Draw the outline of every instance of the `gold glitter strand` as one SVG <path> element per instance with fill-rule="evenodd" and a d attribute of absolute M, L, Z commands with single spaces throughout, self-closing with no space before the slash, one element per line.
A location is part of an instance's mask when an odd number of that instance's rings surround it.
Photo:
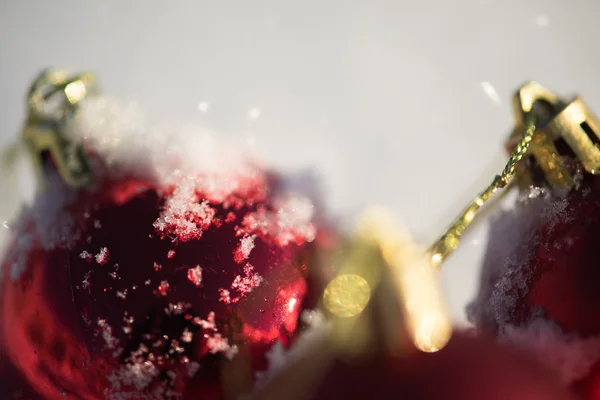
<path fill-rule="evenodd" d="M 534 112 L 528 112 L 525 116 L 524 127 L 522 135 L 516 147 L 513 151 L 506 165 L 501 174 L 496 176 L 490 185 L 477 196 L 471 202 L 458 216 L 445 232 L 430 248 L 429 252 L 431 256 L 432 263 L 435 267 L 439 267 L 442 262 L 449 257 L 458 246 L 461 238 L 464 233 L 474 220 L 476 214 L 479 210 L 492 196 L 496 191 L 503 188 L 508 185 L 511 179 L 515 174 L 517 165 L 522 159 L 527 152 L 532 141 L 536 129 Z"/>

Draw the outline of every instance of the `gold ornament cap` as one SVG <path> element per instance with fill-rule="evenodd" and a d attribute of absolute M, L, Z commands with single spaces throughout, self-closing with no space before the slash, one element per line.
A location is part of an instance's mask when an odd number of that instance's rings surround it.
<path fill-rule="evenodd" d="M 594 175 L 600 173 L 600 122 L 580 97 L 576 97 L 569 102 L 563 101 L 559 96 L 535 82 L 528 82 L 517 90 L 513 98 L 513 108 L 516 124 L 516 128 L 506 144 L 511 152 L 519 134 L 523 130 L 524 116 L 530 113 L 534 113 L 537 126 L 528 151 L 525 156 L 540 167 L 547 182 L 555 189 L 571 188 L 574 184 L 573 173 L 573 168 L 569 168 L 563 156 L 567 154 L 577 159 L 586 172 Z M 519 174 L 522 182 L 528 186 L 533 183 L 533 178 L 527 165 L 522 164 L 519 169 Z"/>
<path fill-rule="evenodd" d="M 92 168 L 81 143 L 76 143 L 68 138 L 64 133 L 65 125 L 85 98 L 97 92 L 96 80 L 93 74 L 87 73 L 72 75 L 60 70 L 43 70 L 31 85 L 27 98 L 28 117 L 22 132 L 23 139 L 28 149 L 42 184 L 47 155 L 49 155 L 58 173 L 67 185 L 77 188 L 88 185 L 93 179 Z"/>

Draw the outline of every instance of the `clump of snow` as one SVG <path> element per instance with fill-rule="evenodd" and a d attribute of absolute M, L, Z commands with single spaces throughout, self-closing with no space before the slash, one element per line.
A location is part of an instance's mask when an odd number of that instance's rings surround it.
<path fill-rule="evenodd" d="M 193 176 L 198 172 L 207 174 L 198 188 L 200 192 L 207 192 L 210 201 L 223 201 L 232 193 L 244 189 L 246 179 L 254 180 L 261 172 L 249 162 L 248 157 L 240 147 L 221 138 L 216 139 L 216 135 L 196 127 L 164 128 L 152 128 L 147 126 L 142 113 L 135 104 L 127 104 L 107 96 L 97 96 L 87 100 L 81 105 L 76 114 L 69 122 L 66 131 L 68 137 L 76 141 L 82 141 L 104 160 L 110 169 L 110 174 L 118 174 L 126 171 L 137 176 L 155 179 L 162 185 L 178 184 L 185 175 Z"/>
<path fill-rule="evenodd" d="M 190 309 L 191 307 L 192 306 L 188 303 L 179 302 L 177 303 L 169 303 L 167 307 L 164 310 L 166 315 L 180 315 L 186 310 Z"/>
<path fill-rule="evenodd" d="M 75 199 L 75 192 L 66 187 L 57 173 L 53 171 L 47 171 L 43 188 L 36 195 L 32 204 L 23 206 L 19 217 L 11 227 L 14 238 L 14 242 L 6 261 L 11 264 L 11 279 L 19 279 L 27 267 L 29 255 L 32 250 L 49 250 L 59 247 L 70 248 L 76 244 L 82 234 L 77 227 L 75 218 L 68 209 Z"/>
<path fill-rule="evenodd" d="M 75 199 L 75 192 L 66 187 L 57 173 L 50 171 L 46 174 L 43 190 L 39 191 L 31 205 L 24 205 L 19 217 L 11 228 L 14 239 L 13 246 L 6 260 L 11 263 L 11 279 L 18 279 L 26 269 L 29 254 L 33 249 L 50 250 L 60 246 L 69 248 L 75 245 L 80 237 L 81 233 L 76 227 L 75 219 L 67 208 Z"/>
<path fill-rule="evenodd" d="M 173 236 L 180 240 L 198 239 L 213 221 L 214 211 L 210 204 L 223 204 L 224 208 L 236 207 L 264 198 L 266 177 L 255 161 L 242 151 L 241 147 L 202 130 L 186 128 L 174 129 L 154 129 L 146 126 L 142 114 L 136 106 L 124 104 L 108 97 L 98 96 L 83 103 L 66 128 L 66 134 L 74 141 L 82 142 L 104 161 L 108 168 L 101 169 L 102 173 L 117 177 L 124 174 L 149 180 L 161 188 L 172 188 L 167 195 L 164 209 L 154 225 L 159 233 Z"/>
<path fill-rule="evenodd" d="M 152 393 L 145 391 L 159 374 L 159 369 L 155 366 L 153 362 L 147 359 L 147 355 L 150 351 L 144 344 L 140 344 L 137 350 L 132 351 L 121 366 L 112 370 L 107 376 L 110 386 L 106 391 L 107 398 L 113 400 L 136 399 L 141 397 L 149 399 L 159 399 L 161 398 Z"/>
<path fill-rule="evenodd" d="M 241 238 L 237 247 L 234 251 L 234 261 L 237 263 L 241 263 L 248 259 L 252 250 L 254 249 L 255 245 L 254 239 L 256 238 L 256 235 L 250 235 L 246 234 Z"/>
<path fill-rule="evenodd" d="M 202 283 L 202 269 L 199 264 L 194 268 L 192 268 L 188 269 L 187 277 L 189 281 L 193 283 L 195 286 L 200 287 Z"/>
<path fill-rule="evenodd" d="M 232 302 L 231 295 L 230 291 L 226 289 L 222 288 L 220 288 L 218 289 L 219 295 L 219 301 L 225 303 L 225 304 L 229 304 Z"/>
<path fill-rule="evenodd" d="M 193 318 L 192 323 L 200 327 L 204 330 L 203 336 L 205 340 L 205 344 L 207 351 L 213 354 L 220 352 L 230 359 L 233 358 L 238 351 L 238 346 L 229 344 L 228 339 L 224 337 L 219 332 L 216 325 L 214 312 L 210 312 L 206 320 L 196 317 Z"/>
<path fill-rule="evenodd" d="M 161 281 L 157 289 L 157 294 L 162 296 L 166 296 L 170 288 L 170 284 L 166 280 L 162 280 L 164 281 Z"/>
<path fill-rule="evenodd" d="M 565 334 L 555 323 L 537 317 L 525 326 L 518 327 L 509 325 L 505 326 L 500 340 L 531 352 L 538 358 L 541 363 L 557 374 L 561 381 L 566 385 L 586 377 L 592 368 L 600 359 L 600 337 L 587 338 L 583 339 L 573 334 Z"/>
<path fill-rule="evenodd" d="M 75 143 L 82 143 L 93 155 L 94 172 L 98 181 L 104 178 L 132 177 L 146 180 L 160 190 L 165 199 L 164 207 L 154 224 L 156 231 L 177 241 L 200 238 L 204 230 L 235 219 L 235 212 L 244 206 L 254 207 L 266 198 L 267 176 L 261 165 L 239 144 L 197 127 L 157 128 L 148 126 L 138 107 L 106 96 L 95 96 L 85 100 L 66 124 L 63 134 Z M 51 171 L 45 179 L 44 191 L 39 193 L 32 206 L 24 210 L 19 224 L 15 225 L 15 234 L 18 238 L 31 233 L 33 241 L 21 240 L 21 254 L 14 258 L 13 276 L 17 276 L 24 267 L 20 262 L 35 245 L 48 250 L 58 247 L 70 248 L 80 240 L 79 217 L 90 217 L 89 211 L 76 216 L 70 208 L 80 193 L 66 186 L 57 173 Z M 283 246 L 291 242 L 300 243 L 313 240 L 315 233 L 311 220 L 313 211 L 311 201 L 305 198 L 281 196 L 275 210 L 265 210 L 261 208 L 244 222 L 249 229 L 240 229 L 242 240 L 238 257 L 242 263 L 252 251 L 251 239 L 255 234 Z M 215 205 L 222 207 L 226 213 L 223 217 L 215 218 Z M 100 221 L 94 220 L 91 225 L 96 229 L 102 229 Z"/>
<path fill-rule="evenodd" d="M 109 252 L 107 248 L 105 247 L 104 247 L 100 249 L 99 253 L 98 253 L 95 255 L 95 259 L 97 263 L 103 265 L 107 263 L 109 259 Z"/>
<path fill-rule="evenodd" d="M 566 385 L 585 377 L 593 366 L 600 361 L 600 337 L 584 338 L 563 332 L 558 325 L 534 313 L 529 321 L 520 326 L 514 326 L 515 312 L 519 300 L 528 294 L 530 284 L 535 272 L 531 267 L 533 252 L 544 238 L 540 237 L 539 227 L 544 225 L 544 232 L 552 232 L 556 224 L 570 221 L 573 217 L 567 210 L 567 200 L 542 188 L 532 188 L 529 192 L 518 199 L 514 208 L 502 211 L 491 220 L 490 240 L 483 265 L 480 289 L 478 296 L 468 309 L 469 318 L 480 329 L 490 328 L 498 334 L 499 340 L 519 347 L 536 355 L 540 361 L 556 373 L 558 378 Z M 552 244 L 563 247 L 567 250 L 571 243 L 567 241 Z"/>
<path fill-rule="evenodd" d="M 261 206 L 256 212 L 247 214 L 244 218 L 242 225 L 244 229 L 240 229 L 240 232 L 251 233 L 256 232 L 263 238 L 269 241 L 273 241 L 280 246 L 287 246 L 291 241 L 300 244 L 313 241 L 315 237 L 316 229 L 312 222 L 314 210 L 314 206 L 311 200 L 305 197 L 287 196 L 279 197 L 274 200 L 274 211 L 268 210 Z"/>
<path fill-rule="evenodd" d="M 216 333 L 206 339 L 206 346 L 211 354 L 215 354 L 219 352 L 223 353 L 228 359 L 232 359 L 236 355 L 238 351 L 238 347 L 235 345 L 230 345 L 228 339 L 224 337 L 218 333 Z"/>
<path fill-rule="evenodd" d="M 75 220 L 67 206 L 74 202 L 76 195 L 72 190 L 68 189 L 57 174 L 51 172 L 46 175 L 43 190 L 37 194 L 33 204 L 27 209 L 23 211 L 23 215 L 28 215 L 34 223 L 37 240 L 42 248 L 48 250 L 55 248 L 59 246 L 66 247 L 70 247 L 74 245 L 79 238 L 80 232 L 76 229 Z"/>
<path fill-rule="evenodd" d="M 240 275 L 237 275 L 231 285 L 231 289 L 236 289 L 243 295 L 252 291 L 253 289 L 258 287 L 264 280 L 258 273 L 254 272 L 254 267 L 249 263 L 244 266 L 244 276 Z"/>
<path fill-rule="evenodd" d="M 112 350 L 116 349 L 119 344 L 119 340 L 113 336 L 113 331 L 111 327 L 106 320 L 99 318 L 97 321 L 97 325 L 99 326 L 101 335 L 104 340 L 105 344 L 105 348 Z"/>
<path fill-rule="evenodd" d="M 518 299 L 522 298 L 528 293 L 530 281 L 533 277 L 534 271 L 529 266 L 535 245 L 539 240 L 537 228 L 545 223 L 549 230 L 553 229 L 551 221 L 565 221 L 572 218 L 566 210 L 568 201 L 537 188 L 532 188 L 531 192 L 517 200 L 515 207 L 502 210 L 490 219 L 489 241 L 481 273 L 480 290 L 477 297 L 469 306 L 467 312 L 469 318 L 477 327 L 501 327 L 511 324 L 512 318 Z"/>
<path fill-rule="evenodd" d="M 194 239 L 198 239 L 202 236 L 202 232 L 209 227 L 214 217 L 215 211 L 209 204 L 207 200 L 201 201 L 197 193 L 196 186 L 197 184 L 195 179 L 188 178 L 182 183 L 177 185 L 172 195 L 168 197 L 160 216 L 154 223 L 156 230 L 161 233 L 174 235 L 182 241 Z"/>
<path fill-rule="evenodd" d="M 193 323 L 207 330 L 216 330 L 215 316 L 215 312 L 210 312 L 208 315 L 206 320 L 204 320 L 198 317 L 193 318 Z"/>
<path fill-rule="evenodd" d="M 82 288 L 83 289 L 88 291 L 88 293 L 91 293 L 91 287 L 92 285 L 90 281 L 90 277 L 92 272 L 90 269 L 84 276 L 84 279 L 81 286 Z"/>
<path fill-rule="evenodd" d="M 229 304 L 238 302 L 241 298 L 259 286 L 265 280 L 258 273 L 254 272 L 254 267 L 248 263 L 243 267 L 244 274 L 237 275 L 230 286 L 230 290 L 237 290 L 240 296 L 234 297 L 231 296 L 231 291 L 227 289 L 221 288 L 218 289 L 220 298 L 219 301 Z"/>
<path fill-rule="evenodd" d="M 193 339 L 193 333 L 186 328 L 182 334 L 181 339 L 182 342 L 187 343 L 191 343 Z"/>

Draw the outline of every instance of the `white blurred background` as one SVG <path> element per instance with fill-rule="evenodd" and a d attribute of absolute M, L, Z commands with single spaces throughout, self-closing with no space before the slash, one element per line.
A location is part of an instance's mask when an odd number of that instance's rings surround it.
<path fill-rule="evenodd" d="M 329 213 L 348 220 L 369 202 L 383 204 L 394 210 L 417 238 L 427 244 L 434 239 L 471 196 L 499 170 L 503 163 L 502 142 L 511 128 L 510 95 L 522 82 L 533 79 L 567 96 L 579 92 L 596 111 L 600 113 L 600 57 L 596 50 L 600 36 L 600 2 L 593 0 L 412 0 L 303 0 L 139 1 L 0 0 L 0 149 L 9 146 L 18 135 L 24 118 L 24 94 L 29 83 L 42 67 L 65 67 L 75 71 L 90 70 L 99 74 L 103 91 L 140 104 L 155 123 L 173 121 L 207 126 L 222 135 L 242 139 L 276 166 L 290 171 L 311 168 L 320 176 Z M 483 224 L 466 238 L 459 252 L 444 266 L 443 278 L 455 320 L 464 324 L 464 306 L 473 295 L 478 280 L 478 265 L 487 241 Z M 20 200 L 30 195 L 33 187 L 25 160 L 10 170 L 3 165 L 0 180 L 0 223 L 11 220 Z M 0 227 L 0 240 L 5 240 L 10 230 Z"/>

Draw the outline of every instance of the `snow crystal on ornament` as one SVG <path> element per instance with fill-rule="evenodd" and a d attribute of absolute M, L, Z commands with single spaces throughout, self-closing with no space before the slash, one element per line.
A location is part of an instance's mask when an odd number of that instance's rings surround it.
<path fill-rule="evenodd" d="M 260 174 L 258 169 L 237 146 L 196 127 L 164 128 L 150 128 L 146 126 L 142 114 L 135 104 L 127 104 L 106 96 L 96 96 L 83 102 L 65 130 L 68 137 L 78 142 L 82 142 L 96 154 L 103 159 L 110 169 L 108 173 L 119 177 L 125 170 L 128 174 L 155 181 L 161 185 L 178 184 L 186 174 L 192 176 L 197 172 L 205 174 L 202 179 L 198 179 L 196 188 L 199 192 L 206 193 L 209 201 L 222 202 L 232 193 L 246 190 L 248 180 L 252 181 Z"/>
<path fill-rule="evenodd" d="M 232 359 L 236 355 L 238 351 L 238 347 L 235 345 L 229 345 L 229 342 L 227 338 L 222 337 L 222 335 L 218 333 L 213 334 L 215 335 L 209 336 L 206 340 L 206 346 L 211 354 L 215 354 L 220 352 L 224 354 L 228 359 Z"/>
<path fill-rule="evenodd" d="M 152 383 L 154 379 L 159 373 L 158 368 L 150 361 L 146 357 L 150 350 L 143 344 L 141 344 L 136 351 L 132 351 L 125 361 L 125 363 L 118 368 L 112 370 L 107 378 L 110 383 L 110 389 L 107 389 L 107 397 L 112 400 L 132 399 L 136 399 L 141 397 L 149 399 L 162 399 L 162 397 L 156 397 L 144 390 Z M 130 388 L 134 389 L 133 392 Z"/>
<path fill-rule="evenodd" d="M 567 201 L 553 196 L 549 193 L 532 188 L 531 195 L 527 195 L 518 199 L 515 208 L 501 211 L 491 218 L 489 238 L 494 238 L 488 245 L 483 265 L 481 278 L 480 291 L 477 298 L 468 306 L 467 313 L 470 321 L 477 326 L 497 326 L 501 333 L 505 325 L 510 325 L 511 316 L 515 309 L 518 299 L 523 297 L 528 293 L 530 281 L 533 277 L 533 270 L 528 266 L 533 255 L 534 244 L 539 242 L 536 231 L 538 226 L 546 224 L 551 231 L 559 219 L 563 221 L 573 218 L 566 212 Z M 492 286 L 488 282 L 495 282 Z"/>
<path fill-rule="evenodd" d="M 187 276 L 188 280 L 192 282 L 195 286 L 200 287 L 202 283 L 202 270 L 199 264 L 194 268 L 192 268 L 188 269 L 188 273 Z"/>
<path fill-rule="evenodd" d="M 12 263 L 11 274 L 12 279 L 20 278 L 26 267 L 30 252 L 34 249 L 50 250 L 59 247 L 72 247 L 79 240 L 81 232 L 76 229 L 75 220 L 67 208 L 75 199 L 75 192 L 66 187 L 57 173 L 50 171 L 45 176 L 44 190 L 37 194 L 32 204 L 24 206 L 12 229 L 14 237 L 14 244 L 6 259 Z"/>
<path fill-rule="evenodd" d="M 103 319 L 98 319 L 97 324 L 100 328 L 100 332 L 105 342 L 105 348 L 110 350 L 116 349 L 119 343 L 119 340 L 113 336 L 113 331 L 109 324 Z"/>
<path fill-rule="evenodd" d="M 524 326 L 518 327 L 510 325 L 505 326 L 500 340 L 531 352 L 538 358 L 540 362 L 556 373 L 565 385 L 584 378 L 588 375 L 591 369 L 600 359 L 600 337 L 582 339 L 573 334 L 566 334 L 554 323 L 537 317 Z"/>
<path fill-rule="evenodd" d="M 91 292 L 91 286 L 90 277 L 92 272 L 90 269 L 84 276 L 84 280 L 82 281 L 81 288 L 88 291 L 90 294 Z"/>
<path fill-rule="evenodd" d="M 234 253 L 234 261 L 238 263 L 244 262 L 244 260 L 248 259 L 252 250 L 254 249 L 255 245 L 254 239 L 256 238 L 256 235 L 248 235 L 246 234 L 240 241 Z"/>
<path fill-rule="evenodd" d="M 231 289 L 236 289 L 243 295 L 252 291 L 253 289 L 258 287 L 264 280 L 259 274 L 254 272 L 254 267 L 250 264 L 246 264 L 244 267 L 244 276 L 237 275 L 231 285 Z"/>
<path fill-rule="evenodd" d="M 256 232 L 263 238 L 267 240 L 272 240 L 280 246 L 286 246 L 291 242 L 301 243 L 314 241 L 316 230 L 312 223 L 313 211 L 313 204 L 308 198 L 291 196 L 289 197 L 280 197 L 275 199 L 275 211 L 266 210 L 264 207 L 259 207 L 257 211 L 246 215 L 242 221 L 242 225 L 247 232 Z"/>
<path fill-rule="evenodd" d="M 223 302 L 226 304 L 235 303 L 248 293 L 259 286 L 265 280 L 258 273 L 254 272 L 254 267 L 248 263 L 244 267 L 244 275 L 237 275 L 230 286 L 230 290 L 237 290 L 240 296 L 234 297 L 231 296 L 231 291 L 227 289 L 221 288 L 218 289 L 219 293 L 219 301 Z"/>
<path fill-rule="evenodd" d="M 43 249 L 50 250 L 59 246 L 70 247 L 74 245 L 79 238 L 79 233 L 75 229 L 75 221 L 66 206 L 70 204 L 75 200 L 76 194 L 75 192 L 66 187 L 59 175 L 50 171 L 45 177 L 44 190 L 38 193 L 32 205 L 23 211 L 23 215 L 29 217 L 33 223 L 37 239 Z"/>
<path fill-rule="evenodd" d="M 228 211 L 224 219 L 231 223 L 236 217 L 235 211 L 244 206 L 252 206 L 266 198 L 267 177 L 259 163 L 236 144 L 198 128 L 149 128 L 137 106 L 124 103 L 109 97 L 96 96 L 88 99 L 79 106 L 77 111 L 67 123 L 64 132 L 68 139 L 83 144 L 92 156 L 97 181 L 101 182 L 104 178 L 139 178 L 164 191 L 164 206 L 154 225 L 157 233 L 182 241 L 201 238 L 203 232 L 211 226 L 218 226 L 224 222 L 216 217 L 214 205 L 218 204 Z M 69 248 L 78 242 L 80 234 L 73 211 L 68 208 L 78 196 L 78 192 L 67 187 L 56 172 L 49 171 L 45 179 L 45 190 L 39 193 L 32 207 L 23 210 L 21 219 L 15 227 L 15 236 L 21 238 L 30 233 L 43 249 L 50 250 L 58 247 Z M 301 243 L 313 241 L 316 231 L 312 223 L 313 203 L 307 198 L 281 195 L 276 201 L 275 209 L 260 209 L 246 215 L 239 228 L 240 245 L 234 256 L 237 262 L 242 263 L 247 260 L 253 248 L 256 235 L 269 242 L 284 246 L 291 242 Z M 34 245 L 34 240 L 21 240 L 20 253 L 13 256 L 13 275 L 18 276 L 23 268 L 19 266 Z M 108 259 L 102 252 L 95 259 L 101 263 Z M 102 224 L 98 219 L 92 222 L 95 229 L 102 229 Z M 86 211 L 81 216 L 89 218 L 90 214 Z M 169 259 L 175 255 L 174 251 L 169 253 Z"/>
<path fill-rule="evenodd" d="M 107 248 L 105 247 L 104 247 L 100 249 L 99 254 L 98 252 L 95 256 L 95 259 L 97 263 L 103 265 L 107 263 L 109 258 L 109 252 Z"/>
<path fill-rule="evenodd" d="M 219 301 L 225 303 L 225 304 L 229 304 L 232 302 L 231 297 L 230 291 L 226 289 L 222 288 L 220 288 L 218 289 L 219 295 Z"/>
<path fill-rule="evenodd" d="M 209 227 L 214 217 L 215 211 L 206 200 L 201 201 L 196 191 L 196 184 L 195 179 L 189 178 L 182 183 L 177 185 L 172 195 L 166 199 L 163 211 L 154 224 L 154 226 L 159 233 L 175 235 L 180 241 L 186 241 L 194 239 L 198 239 L 202 236 L 202 232 Z"/>
<path fill-rule="evenodd" d="M 170 286 L 168 282 L 169 281 L 164 280 L 162 281 L 161 281 L 158 287 L 158 291 L 157 293 L 162 296 L 166 296 L 169 290 Z"/>

